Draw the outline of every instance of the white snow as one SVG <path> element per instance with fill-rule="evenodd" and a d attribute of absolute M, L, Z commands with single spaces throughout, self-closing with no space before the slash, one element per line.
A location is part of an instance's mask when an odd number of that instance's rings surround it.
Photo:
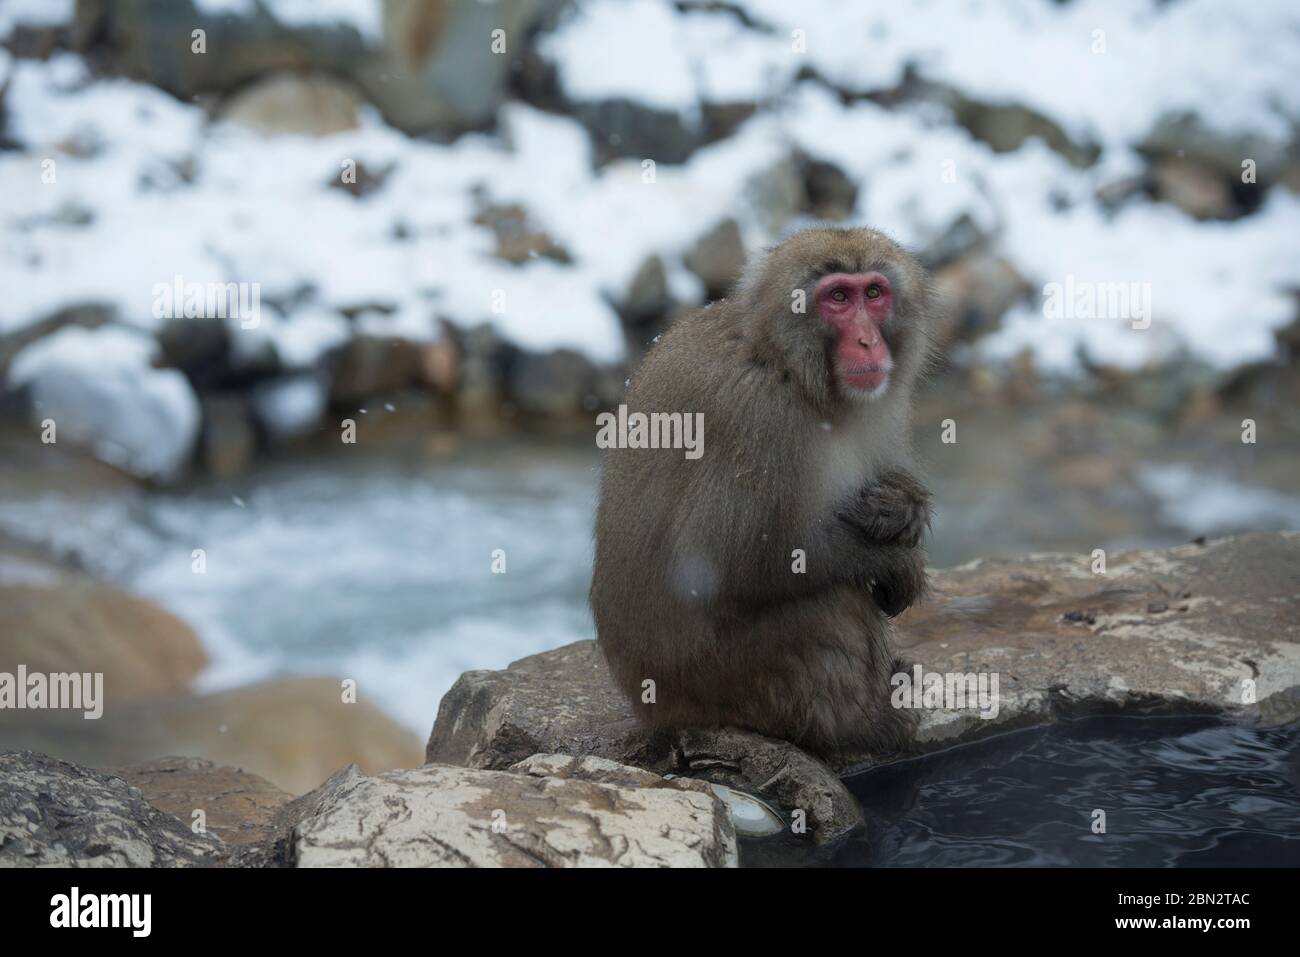
<path fill-rule="evenodd" d="M 0 4 L 0 39 L 8 38 L 18 26 L 42 28 L 65 25 L 71 21 L 75 10 L 75 0 L 3 0 Z"/>
<path fill-rule="evenodd" d="M 299 28 L 341 24 L 351 26 L 367 41 L 377 42 L 382 37 L 382 4 L 376 0 L 261 0 L 262 4 L 278 22 L 292 28 Z M 200 13 L 210 16 L 247 15 L 255 11 L 257 4 L 252 0 L 195 0 L 195 4 Z"/>
<path fill-rule="evenodd" d="M 1300 527 L 1300 498 L 1265 488 L 1245 485 L 1225 476 L 1206 473 L 1203 469 L 1178 464 L 1145 467 L 1139 471 L 1138 480 L 1144 489 L 1159 498 L 1162 517 L 1193 534 L 1206 535 L 1239 532 L 1244 529 Z"/>
<path fill-rule="evenodd" d="M 1086 281 L 1149 283 L 1154 315 L 1148 330 L 1103 320 L 1046 320 L 1035 307 L 1018 310 L 976 348 L 976 360 L 1001 360 L 1028 348 L 1051 370 L 1075 371 L 1081 346 L 1095 360 L 1133 369 L 1187 351 L 1219 367 L 1266 357 L 1273 349 L 1271 331 L 1293 315 L 1286 288 L 1300 284 L 1300 208 L 1294 195 L 1275 187 L 1263 209 L 1234 223 L 1199 223 L 1167 205 L 1137 199 L 1111 217 L 1093 199 L 1096 188 L 1142 167 L 1131 147 L 1165 110 L 1213 102 L 1203 119 L 1277 135 L 1280 118 L 1300 116 L 1295 16 L 1286 5 L 1259 3 L 1228 9 L 1217 0 L 1188 0 L 1156 9 L 1083 0 L 1064 6 L 1040 2 L 879 5 L 869 12 L 828 0 L 798 5 L 748 0 L 754 28 L 724 10 L 682 13 L 666 2 L 594 0 L 577 9 L 542 49 L 559 63 L 567 92 L 581 99 L 625 96 L 693 118 L 701 102 L 757 98 L 764 107 L 736 133 L 675 166 L 625 158 L 596 170 L 588 134 L 576 121 L 511 102 L 502 109 L 498 135 L 469 135 L 448 146 L 411 139 L 366 110 L 360 128 L 326 137 L 264 137 L 231 124 L 210 124 L 201 110 L 143 84 L 90 78 L 76 56 L 12 62 L 8 131 L 24 148 L 0 154 L 6 202 L 0 213 L 0 282 L 7 291 L 0 336 L 78 301 L 107 301 L 129 325 L 152 330 L 151 289 L 159 282 L 257 282 L 263 301 L 302 302 L 285 320 L 264 309 L 261 329 L 232 327 L 241 356 L 271 344 L 291 368 L 305 368 L 350 332 L 340 312 L 360 312 L 353 328 L 376 334 L 435 339 L 439 320 L 494 324 L 502 335 L 530 349 L 575 348 L 601 361 L 619 357 L 624 345 L 612 301 L 649 254 L 663 257 L 673 289 L 698 296 L 699 284 L 681 265 L 684 250 L 725 216 L 736 217 L 751 252 L 777 239 L 755 205 L 750 183 L 797 148 L 843 168 L 861 187 L 854 219 L 922 247 L 966 216 L 1039 288 L 1072 275 Z M 1026 102 L 1106 147 L 1097 166 L 1079 171 L 1036 140 L 1011 153 L 996 155 L 935 109 L 888 109 L 862 99 L 847 105 L 821 84 L 793 80 L 801 65 L 861 89 L 891 85 L 908 62 L 982 100 Z M 518 267 L 495 258 L 492 232 L 472 223 L 481 201 L 518 204 L 572 256 L 569 265 L 536 258 Z M 359 200 L 331 186 L 349 160 L 387 176 L 380 188 Z M 309 5 L 322 18 L 361 17 L 377 3 Z M 1093 23 L 1106 30 L 1107 53 L 1090 52 Z M 276 16 L 308 15 L 285 0 L 277 0 Z M 203 0 L 206 9 L 240 10 L 235 0 Z M 805 30 L 807 53 L 792 50 L 793 31 Z"/>
<path fill-rule="evenodd" d="M 180 473 L 197 439 L 200 422 L 200 405 L 185 376 L 177 370 L 150 367 L 157 347 L 152 337 L 112 325 L 93 330 L 69 326 L 24 347 L 14 356 L 8 376 L 12 384 L 29 386 L 32 393 L 31 421 L 44 433 L 49 423 L 54 425 L 53 440 L 90 445 L 101 459 L 141 476 L 167 478 Z"/>
<path fill-rule="evenodd" d="M 321 379 L 311 374 L 303 374 L 275 380 L 259 386 L 252 394 L 252 410 L 257 421 L 275 438 L 286 439 L 305 434 L 314 428 L 326 410 L 329 390 Z"/>
<path fill-rule="evenodd" d="M 628 98 L 665 110 L 694 110 L 701 102 L 760 101 L 791 82 L 805 66 L 846 89 L 865 92 L 896 87 L 910 65 L 926 79 L 949 84 L 988 103 L 1022 103 L 1051 117 L 1075 135 L 1115 146 L 1133 142 L 1150 130 L 1152 118 L 1166 112 L 1199 111 L 1210 125 L 1226 131 L 1250 131 L 1289 140 L 1289 121 L 1300 114 L 1300 8 L 1287 0 L 1180 0 L 1176 3 L 1076 0 L 1065 4 L 1028 0 L 906 0 L 868 5 L 852 0 L 740 0 L 739 4 L 760 27 L 752 30 L 726 13 L 680 13 L 666 0 L 589 0 L 540 50 L 557 64 L 565 92 L 576 101 Z"/>

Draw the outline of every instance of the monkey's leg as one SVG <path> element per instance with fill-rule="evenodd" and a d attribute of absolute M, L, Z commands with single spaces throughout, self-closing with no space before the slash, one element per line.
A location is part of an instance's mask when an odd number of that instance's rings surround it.
<path fill-rule="evenodd" d="M 890 680 L 895 659 L 890 625 L 865 590 L 850 585 L 811 599 L 774 608 L 724 637 L 744 649 L 742 678 L 728 704 L 735 724 L 790 741 L 823 756 L 842 752 L 882 754 L 898 751 L 911 736 L 912 718 L 892 706 Z"/>

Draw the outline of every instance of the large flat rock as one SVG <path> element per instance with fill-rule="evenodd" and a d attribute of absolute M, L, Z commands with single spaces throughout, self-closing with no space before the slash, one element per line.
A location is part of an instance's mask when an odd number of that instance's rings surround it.
<path fill-rule="evenodd" d="M 1111 552 L 1104 573 L 1093 572 L 1093 555 L 1035 555 L 1017 560 L 984 560 L 934 574 L 930 597 L 898 621 L 901 651 L 928 672 L 999 675 L 997 716 L 982 718 L 977 708 L 924 711 L 915 749 L 923 751 L 1064 717 L 1112 712 L 1223 714 L 1233 718 L 1281 723 L 1300 716 L 1300 533 L 1262 533 L 1163 550 Z M 855 825 L 852 799 L 835 784 L 822 763 L 788 744 L 737 731 L 714 730 L 651 738 L 638 728 L 630 709 L 614 687 L 594 642 L 582 641 L 517 661 L 504 670 L 466 672 L 444 696 L 425 752 L 428 762 L 503 769 L 536 752 L 594 755 L 656 771 L 695 774 L 768 793 L 787 810 L 804 809 L 819 840 L 836 839 Z M 836 767 L 845 774 L 872 762 L 867 755 L 843 757 Z"/>
<path fill-rule="evenodd" d="M 848 835 L 862 824 L 857 803 L 826 765 L 791 744 L 735 729 L 700 729 L 678 734 L 649 735 L 641 728 L 622 694 L 617 690 L 595 642 L 587 640 L 525 658 L 500 671 L 473 671 L 463 674 L 443 698 L 426 750 L 427 762 L 505 770 L 537 752 L 599 757 L 665 774 L 692 775 L 737 789 L 762 793 L 790 812 L 800 811 L 814 842 L 829 843 Z"/>
<path fill-rule="evenodd" d="M 1300 532 L 1258 533 L 1155 551 L 1123 551 L 1107 554 L 1104 573 L 1095 572 L 1093 555 L 1038 555 L 1016 560 L 980 560 L 934 574 L 929 599 L 899 618 L 899 639 L 903 654 L 933 672 L 998 674 L 1000 701 L 996 717 L 982 718 L 973 710 L 924 712 L 916 746 L 926 749 L 1065 717 L 1111 712 L 1221 715 L 1280 724 L 1300 717 L 1296 693 L 1300 688 Z"/>
<path fill-rule="evenodd" d="M 704 791 L 684 788 L 603 783 L 578 777 L 432 765 L 367 777 L 350 767 L 327 781 L 292 831 L 288 862 L 299 867 L 373 866 L 508 867 L 735 867 L 739 861 L 734 829 L 722 801 Z M 635 781 L 635 769 L 614 776 Z"/>

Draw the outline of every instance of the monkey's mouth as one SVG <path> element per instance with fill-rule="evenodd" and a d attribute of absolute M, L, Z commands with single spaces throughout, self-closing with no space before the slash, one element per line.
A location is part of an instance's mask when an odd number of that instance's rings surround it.
<path fill-rule="evenodd" d="M 844 382 L 852 388 L 868 392 L 874 395 L 883 392 L 887 384 L 890 372 L 890 367 L 885 365 L 863 365 L 842 370 L 841 375 Z"/>

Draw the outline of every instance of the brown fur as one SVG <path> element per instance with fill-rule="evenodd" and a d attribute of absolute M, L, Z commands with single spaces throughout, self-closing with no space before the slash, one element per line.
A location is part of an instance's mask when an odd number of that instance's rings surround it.
<path fill-rule="evenodd" d="M 931 295 L 924 269 L 898 245 L 874 230 L 818 229 L 802 232 L 773 249 L 739 284 L 735 294 L 678 321 L 644 359 L 627 393 L 628 411 L 704 413 L 704 456 L 688 461 L 680 449 L 611 449 L 603 474 L 591 599 L 599 643 L 618 683 L 644 721 L 655 727 L 732 725 L 787 739 L 824 754 L 841 750 L 895 751 L 909 737 L 913 722 L 889 704 L 889 677 L 895 670 L 889 618 L 916 600 L 924 586 L 924 554 L 918 542 L 929 520 L 928 494 L 910 474 L 910 391 L 928 355 Z M 896 365 L 887 392 L 872 402 L 839 393 L 832 367 L 833 338 L 817 317 L 811 289 L 827 272 L 864 272 L 883 271 L 895 291 L 895 314 L 884 330 Z M 805 290 L 807 311 L 800 315 L 790 309 L 793 289 Z M 654 680 L 656 703 L 642 704 L 642 681 Z M 806 573 L 792 572 L 794 548 L 806 552 Z"/>

